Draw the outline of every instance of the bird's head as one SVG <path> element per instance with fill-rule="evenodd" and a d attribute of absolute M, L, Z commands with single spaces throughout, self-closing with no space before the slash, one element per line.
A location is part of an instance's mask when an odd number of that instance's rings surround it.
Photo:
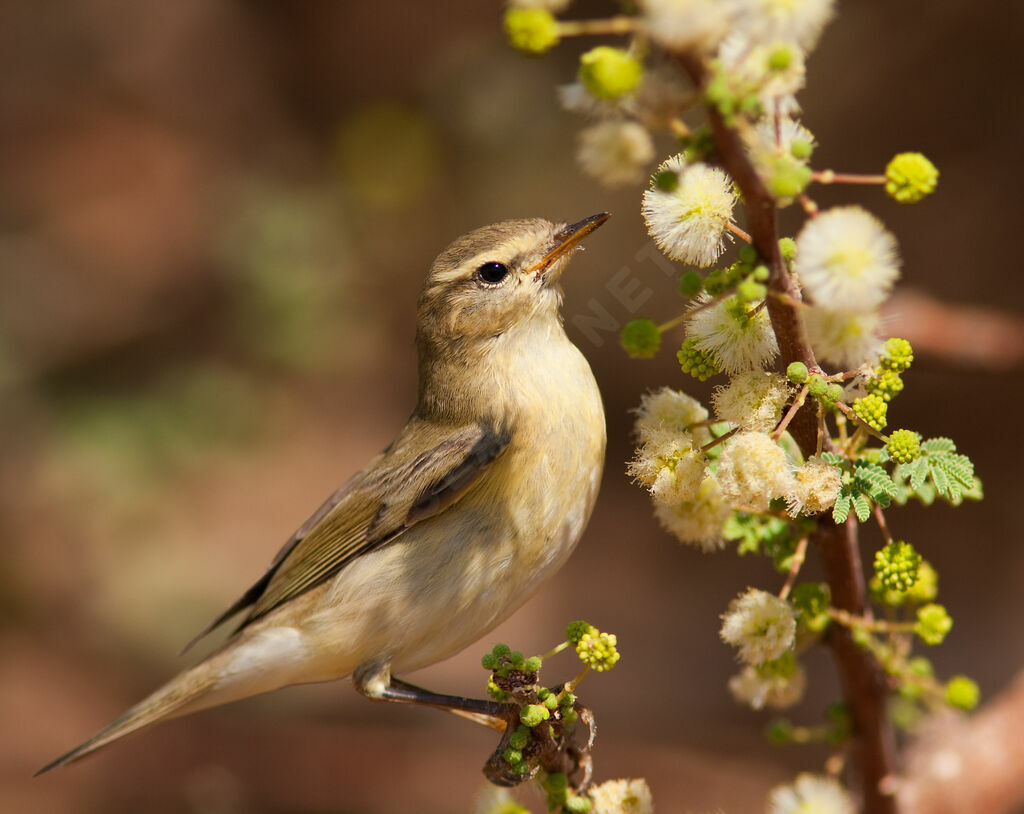
<path fill-rule="evenodd" d="M 475 230 L 455 240 L 434 261 L 423 288 L 418 307 L 418 336 L 421 348 L 432 353 L 503 335 L 515 327 L 537 318 L 556 320 L 561 294 L 558 281 L 569 259 L 582 239 L 610 217 L 609 213 L 600 213 L 570 225 L 559 224 L 540 219 L 509 220 Z"/>

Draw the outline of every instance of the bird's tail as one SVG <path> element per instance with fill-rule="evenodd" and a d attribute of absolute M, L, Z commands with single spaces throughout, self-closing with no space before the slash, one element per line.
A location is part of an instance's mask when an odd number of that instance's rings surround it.
<path fill-rule="evenodd" d="M 192 712 L 222 702 L 220 698 L 214 699 L 219 693 L 211 692 L 217 682 L 217 675 L 210 670 L 208 663 L 204 662 L 180 674 L 73 749 L 44 766 L 37 772 L 36 777 L 57 767 L 74 762 L 115 741 L 152 723 Z"/>

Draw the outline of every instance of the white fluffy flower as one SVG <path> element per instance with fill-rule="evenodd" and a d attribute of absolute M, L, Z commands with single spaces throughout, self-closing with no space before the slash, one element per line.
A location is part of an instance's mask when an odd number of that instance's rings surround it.
<path fill-rule="evenodd" d="M 834 13 L 834 0 L 739 0 L 741 8 L 737 21 L 740 30 L 753 41 L 762 43 L 778 40 L 792 41 L 808 52 L 816 45 L 822 31 Z"/>
<path fill-rule="evenodd" d="M 789 467 L 784 450 L 764 432 L 739 432 L 725 443 L 718 460 L 717 479 L 725 500 L 732 508 L 756 513 L 767 511 L 771 500 L 790 493 L 793 486 L 793 475 Z"/>
<path fill-rule="evenodd" d="M 708 419 L 708 411 L 699 401 L 681 392 L 668 387 L 664 387 L 659 390 L 642 395 L 640 407 L 636 409 L 636 417 L 634 428 L 638 438 L 643 442 L 663 443 L 666 439 L 681 437 L 689 432 L 698 447 L 710 441 L 710 434 L 706 428 L 692 426 Z"/>
<path fill-rule="evenodd" d="M 662 527 L 683 542 L 694 545 L 706 552 L 721 549 L 724 545 L 722 530 L 724 524 L 732 514 L 732 510 L 724 503 L 717 481 L 711 477 L 706 477 L 702 482 L 694 499 L 673 505 L 661 503 L 655 503 L 655 515 Z"/>
<path fill-rule="evenodd" d="M 806 674 L 801 665 L 785 658 L 778 661 L 791 661 L 781 670 L 774 669 L 774 662 L 758 667 L 747 665 L 728 681 L 728 687 L 735 700 L 757 710 L 767 707 L 775 709 L 784 709 L 792 706 L 801 700 L 806 687 Z"/>
<path fill-rule="evenodd" d="M 770 792 L 768 800 L 768 814 L 854 814 L 855 809 L 849 793 L 833 778 L 804 773 L 798 776 L 794 784 L 778 786 Z"/>
<path fill-rule="evenodd" d="M 899 261 L 894 238 L 875 217 L 860 207 L 850 206 L 833 208 L 808 221 L 797 238 L 797 252 L 794 267 L 805 291 L 816 304 L 827 308 L 860 311 L 871 309 L 882 303 L 899 274 Z"/>
<path fill-rule="evenodd" d="M 775 428 L 781 418 L 783 408 L 789 399 L 791 387 L 787 379 L 779 374 L 755 370 L 749 370 L 734 375 L 727 386 L 716 388 L 711 399 L 718 419 L 731 422 L 744 429 L 760 432 L 769 432 Z"/>
<path fill-rule="evenodd" d="M 729 178 L 723 170 L 700 163 L 686 165 L 683 155 L 679 154 L 665 162 L 658 168 L 658 172 L 675 172 L 679 176 L 677 188 L 671 191 L 652 188 L 645 191 L 642 201 L 642 212 L 649 232 L 661 250 L 671 258 L 702 267 L 711 266 L 724 250 L 724 242 L 736 200 L 736 196 Z"/>
<path fill-rule="evenodd" d="M 621 779 L 607 781 L 593 788 L 589 791 L 593 804 L 592 814 L 653 814 L 653 801 L 651 792 L 644 778 L 628 780 Z"/>
<path fill-rule="evenodd" d="M 702 307 L 710 299 L 703 293 L 697 300 L 692 313 L 687 319 L 687 337 L 693 339 L 697 349 L 713 354 L 724 372 L 733 374 L 754 368 L 761 368 L 778 354 L 778 345 L 766 308 L 756 309 L 734 297 L 727 298 L 707 307 Z"/>
<path fill-rule="evenodd" d="M 628 473 L 647 487 L 656 503 L 674 504 L 694 499 L 705 476 L 706 458 L 694 445 L 692 435 L 686 433 L 678 436 L 661 435 L 645 442 L 637 449 L 634 458 L 628 465 Z"/>
<path fill-rule="evenodd" d="M 791 649 L 795 641 L 796 623 L 792 607 L 783 599 L 762 590 L 752 588 L 732 601 L 726 614 L 722 616 L 723 622 L 720 632 L 721 638 L 739 649 L 739 657 L 747 663 L 755 666 L 778 658 Z"/>
<path fill-rule="evenodd" d="M 818 306 L 813 306 L 803 311 L 807 336 L 818 359 L 846 369 L 857 369 L 867 361 L 873 362 L 877 357 L 882 344 L 878 336 L 880 317 L 876 311 L 852 311 L 832 310 Z"/>
<path fill-rule="evenodd" d="M 802 513 L 809 515 L 827 510 L 835 504 L 841 485 L 841 471 L 819 457 L 812 457 L 794 472 L 793 488 L 786 496 L 788 511 L 793 516 Z"/>
<path fill-rule="evenodd" d="M 736 0 L 640 0 L 640 6 L 646 30 L 650 37 L 670 50 L 712 52 L 734 22 L 738 5 Z"/>
<path fill-rule="evenodd" d="M 577 158 L 584 172 L 607 186 L 622 186 L 641 183 L 647 176 L 647 168 L 656 155 L 654 145 L 648 130 L 636 122 L 620 120 L 608 120 L 587 128 L 580 133 Z"/>

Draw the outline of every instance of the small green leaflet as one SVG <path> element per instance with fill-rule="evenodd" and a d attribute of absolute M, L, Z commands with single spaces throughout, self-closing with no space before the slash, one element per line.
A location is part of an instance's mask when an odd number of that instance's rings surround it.
<path fill-rule="evenodd" d="M 898 502 L 904 503 L 911 497 L 916 497 L 928 506 L 939 496 L 953 505 L 958 505 L 965 499 L 982 499 L 981 483 L 974 474 L 973 464 L 967 456 L 957 453 L 955 443 L 950 438 L 940 437 L 924 441 L 921 445 L 921 457 L 910 463 L 897 466 L 894 471 L 894 478 L 899 488 Z"/>
<path fill-rule="evenodd" d="M 850 463 L 833 453 L 825 452 L 821 457 L 829 463 L 843 469 L 842 485 L 833 510 L 833 520 L 838 524 L 845 523 L 852 509 L 859 521 L 864 522 L 870 518 L 872 502 L 886 508 L 899 493 L 899 487 L 880 465 L 863 459 Z"/>

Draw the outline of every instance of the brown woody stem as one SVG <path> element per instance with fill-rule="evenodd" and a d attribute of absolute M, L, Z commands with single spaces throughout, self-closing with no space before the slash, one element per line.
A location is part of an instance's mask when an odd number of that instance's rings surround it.
<path fill-rule="evenodd" d="M 749 158 L 738 130 L 727 122 L 712 104 L 706 110 L 720 162 L 741 190 L 747 211 L 751 243 L 770 270 L 769 291 L 784 296 L 768 296 L 767 308 L 778 342 L 783 370 L 790 362 L 801 361 L 812 371 L 818 368 L 797 304 L 802 297 L 783 259 L 778 246 L 776 203 Z M 825 637 L 836 663 L 845 698 L 851 713 L 864 812 L 875 814 L 897 814 L 896 798 L 883 790 L 883 783 L 894 771 L 894 740 L 885 711 L 886 692 L 883 676 L 874 659 L 854 643 L 848 630 L 840 625 L 831 625 Z M 823 562 L 824 575 L 830 587 L 834 607 L 859 617 L 870 617 L 855 523 L 838 526 L 824 516 L 811 539 Z M 815 453 L 818 443 L 816 410 L 800 409 L 793 418 L 789 430 L 806 457 Z M 678 61 L 698 89 L 702 91 L 709 77 L 702 59 L 692 54 L 675 54 Z M 826 436 L 824 449 L 832 447 Z"/>

